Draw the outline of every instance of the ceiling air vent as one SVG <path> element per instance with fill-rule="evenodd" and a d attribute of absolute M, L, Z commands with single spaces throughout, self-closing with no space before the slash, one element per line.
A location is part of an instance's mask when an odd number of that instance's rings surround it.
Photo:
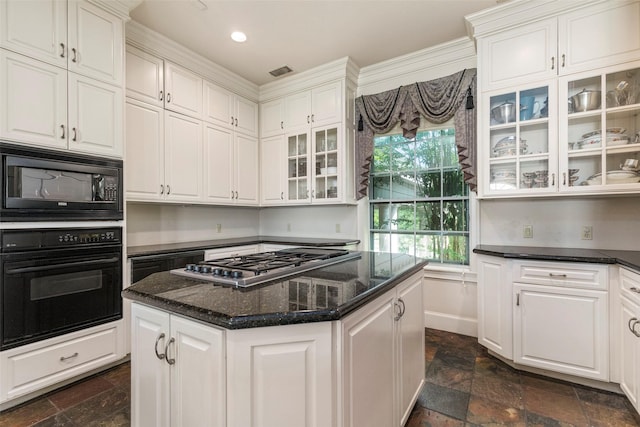
<path fill-rule="evenodd" d="M 285 65 L 285 66 L 279 68 L 271 71 L 268 73 L 275 77 L 279 77 L 280 76 L 288 73 L 293 71 L 292 69 Z"/>

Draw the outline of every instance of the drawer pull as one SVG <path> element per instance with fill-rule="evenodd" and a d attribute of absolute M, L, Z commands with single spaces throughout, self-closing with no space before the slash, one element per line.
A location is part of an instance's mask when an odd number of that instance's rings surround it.
<path fill-rule="evenodd" d="M 60 361 L 62 362 L 78 357 L 78 352 L 75 352 L 75 353 L 71 355 L 66 357 L 62 356 L 60 357 Z"/>
<path fill-rule="evenodd" d="M 640 289 L 635 287 L 631 287 L 630 290 L 632 292 L 640 294 Z"/>
<path fill-rule="evenodd" d="M 566 278 L 567 276 L 567 274 L 559 274 L 549 273 L 549 277 L 556 278 Z"/>
<path fill-rule="evenodd" d="M 164 339 L 165 335 L 166 334 L 162 333 L 157 337 L 155 344 L 154 349 L 156 357 L 160 360 L 162 360 L 165 358 L 166 354 L 164 353 L 159 353 L 158 350 L 158 344 L 160 340 Z"/>

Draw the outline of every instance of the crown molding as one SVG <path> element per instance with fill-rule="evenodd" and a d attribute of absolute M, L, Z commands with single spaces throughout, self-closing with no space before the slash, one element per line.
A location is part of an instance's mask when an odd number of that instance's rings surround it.
<path fill-rule="evenodd" d="M 266 101 L 304 90 L 338 80 L 346 80 L 356 81 L 359 70 L 359 68 L 350 57 L 343 57 L 343 58 L 330 62 L 300 73 L 285 77 L 276 81 L 270 82 L 260 86 L 260 102 Z"/>
<path fill-rule="evenodd" d="M 106 10 L 124 20 L 125 22 L 130 20 L 129 12 L 140 4 L 143 0 L 88 0 L 88 2 L 93 4 L 105 10 Z"/>
<path fill-rule="evenodd" d="M 126 37 L 127 43 L 149 53 L 184 67 L 212 82 L 254 102 L 258 102 L 259 89 L 257 85 L 243 78 L 223 67 L 199 55 L 180 44 L 150 29 L 135 21 L 129 21 L 126 25 Z"/>
<path fill-rule="evenodd" d="M 469 37 L 475 38 L 510 29 L 525 24 L 549 18 L 554 17 L 560 14 L 580 9 L 600 3 L 606 3 L 611 0 L 582 0 L 578 1 L 568 0 L 512 0 L 491 8 L 485 9 L 476 13 L 465 16 L 465 23 Z"/>
<path fill-rule="evenodd" d="M 406 85 L 420 81 L 424 81 L 452 74 L 463 69 L 476 67 L 476 53 L 473 41 L 465 37 L 401 56 L 362 68 L 358 80 L 358 96 L 366 94 L 373 94 L 396 88 L 401 85 Z"/>

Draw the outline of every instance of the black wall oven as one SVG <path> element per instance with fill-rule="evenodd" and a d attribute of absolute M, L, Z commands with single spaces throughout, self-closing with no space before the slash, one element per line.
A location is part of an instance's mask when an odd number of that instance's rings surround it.
<path fill-rule="evenodd" d="M 0 183 L 1 192 L 0 221 L 34 221 L 111 220 L 123 220 L 123 200 L 122 161 L 18 146 L 0 142 L 0 162 L 1 166 Z"/>
<path fill-rule="evenodd" d="M 114 227 L 59 229 L 20 229 L 0 230 L 2 249 L 0 253 L 0 299 L 1 305 L 0 328 L 0 351 L 122 318 L 122 228 Z"/>

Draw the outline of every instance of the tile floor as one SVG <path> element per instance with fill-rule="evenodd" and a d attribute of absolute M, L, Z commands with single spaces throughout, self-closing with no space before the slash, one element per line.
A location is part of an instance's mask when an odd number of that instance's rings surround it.
<path fill-rule="evenodd" d="M 515 426 L 583 426 L 640 427 L 640 417 L 633 410 L 624 396 L 545 378 L 514 370 L 488 354 L 474 338 L 426 328 L 426 384 L 406 426 L 411 427 L 432 426 L 463 427 L 504 425 Z M 36 426 L 41 427 L 106 427 L 129 426 L 130 364 L 126 363 L 110 370 L 19 406 L 0 413 L 0 427 Z"/>

